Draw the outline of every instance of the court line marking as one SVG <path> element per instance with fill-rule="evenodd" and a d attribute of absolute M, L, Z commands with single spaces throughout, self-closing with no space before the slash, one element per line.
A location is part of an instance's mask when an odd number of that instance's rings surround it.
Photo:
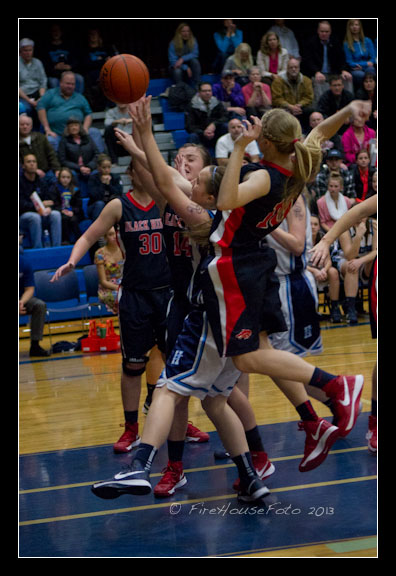
<path fill-rule="evenodd" d="M 154 504 L 124 508 L 91 512 L 32 520 L 23 521 L 19 522 L 19 526 L 25 526 L 64 521 L 89 518 L 131 512 L 141 512 L 146 510 L 170 507 L 176 504 L 181 506 L 189 504 L 204 503 L 213 501 L 237 498 L 237 493 L 220 495 L 208 497 L 203 497 L 194 499 L 184 500 Z M 352 478 L 308 484 L 276 488 L 271 490 L 271 494 L 281 492 L 285 492 L 308 489 L 326 486 L 340 485 L 344 484 L 376 480 L 378 475 Z"/>
<path fill-rule="evenodd" d="M 302 550 L 305 548 L 312 548 L 321 546 L 325 546 L 334 552 L 339 553 L 346 551 L 363 551 L 377 548 L 377 535 L 366 537 L 358 537 L 339 540 L 321 541 L 303 544 L 296 546 L 295 545 L 264 548 L 257 549 L 250 551 L 249 550 L 232 553 L 225 553 L 213 557 L 226 557 L 251 556 L 255 554 L 259 554 L 278 551 L 281 552 L 288 550 Z M 345 547 L 345 549 L 341 551 L 341 547 Z M 375 543 L 375 547 L 371 545 Z"/>
<path fill-rule="evenodd" d="M 19 491 L 20 495 L 43 492 L 90 486 L 96 482 L 91 480 L 90 482 L 86 482 L 63 485 L 28 489 Z M 212 466 L 184 469 L 185 474 L 189 473 L 209 471 L 235 467 L 235 463 L 226 463 L 224 464 L 214 465 Z M 363 447 L 358 447 L 334 450 L 329 451 L 329 455 L 334 454 L 346 453 L 367 450 L 367 446 L 361 446 Z M 294 455 L 275 458 L 271 458 L 271 462 L 279 462 L 302 458 L 304 454 L 297 454 L 299 455 Z M 162 472 L 150 474 L 151 478 L 162 476 Z"/>

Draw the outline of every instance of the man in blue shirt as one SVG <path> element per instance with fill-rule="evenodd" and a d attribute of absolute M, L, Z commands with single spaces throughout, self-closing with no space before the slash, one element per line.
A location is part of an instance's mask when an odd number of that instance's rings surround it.
<path fill-rule="evenodd" d="M 68 119 L 72 116 L 81 120 L 84 129 L 92 137 L 100 152 L 104 152 L 104 145 L 97 141 L 102 139 L 100 133 L 96 128 L 91 128 L 92 118 L 92 110 L 86 98 L 81 94 L 75 91 L 76 82 L 74 73 L 67 71 L 62 73 L 58 87 L 48 90 L 40 100 L 37 105 L 38 116 L 50 143 L 57 149 L 60 137 L 62 136 Z"/>

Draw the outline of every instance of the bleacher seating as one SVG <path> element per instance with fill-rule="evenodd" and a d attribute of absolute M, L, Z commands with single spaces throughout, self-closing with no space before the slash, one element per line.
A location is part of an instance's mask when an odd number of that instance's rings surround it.
<path fill-rule="evenodd" d="M 24 250 L 24 256 L 31 266 L 34 272 L 45 270 L 55 270 L 67 262 L 73 247 L 71 244 L 66 246 Z M 81 303 L 87 302 L 87 290 L 84 273 L 84 267 L 93 264 L 88 252 L 80 261 L 76 267 L 76 271 L 80 293 L 80 299 Z M 59 312 L 56 319 L 61 321 L 81 318 L 81 313 L 77 312 L 66 312 L 63 314 Z M 91 312 L 92 317 L 112 315 L 106 311 L 104 307 L 100 310 L 94 306 Z M 20 316 L 19 321 L 20 326 L 26 325 L 29 320 L 30 316 Z M 59 302 L 56 307 L 65 308 L 71 303 L 63 302 Z M 89 297 L 90 302 L 98 302 L 98 298 Z"/>
<path fill-rule="evenodd" d="M 167 78 L 150 79 L 147 94 L 152 94 L 151 108 L 153 123 L 153 130 L 156 141 L 166 162 L 171 164 L 179 148 L 188 141 L 189 135 L 185 128 L 183 112 L 175 112 L 170 109 L 166 97 L 162 96 L 171 85 L 171 80 Z M 33 271 L 44 270 L 55 270 L 67 261 L 73 247 L 72 245 L 39 249 L 30 249 L 29 239 L 25 237 L 23 242 L 24 254 L 32 265 Z M 79 263 L 76 270 L 80 289 L 81 302 L 86 302 L 87 298 L 85 282 L 83 271 L 84 266 L 92 264 L 88 252 Z M 126 167 L 130 161 L 129 156 L 119 157 L 118 164 L 112 170 L 120 175 L 123 186 L 123 192 L 126 193 L 130 188 L 130 178 L 125 174 Z M 104 127 L 105 111 L 92 112 L 92 125 L 100 130 L 104 135 Z M 89 199 L 83 196 L 82 200 L 85 218 L 80 224 L 81 231 L 85 232 L 92 222 L 88 217 L 87 208 Z M 206 81 L 212 84 L 218 81 L 221 76 L 214 74 L 208 74 L 201 77 L 202 81 Z M 67 320 L 77 318 L 79 313 L 67 313 L 59 315 L 59 320 Z M 20 326 L 27 324 L 29 316 L 21 316 L 19 322 Z M 94 308 L 93 315 L 100 316 L 100 309 Z M 111 315 L 105 310 L 102 306 L 102 315 Z"/>

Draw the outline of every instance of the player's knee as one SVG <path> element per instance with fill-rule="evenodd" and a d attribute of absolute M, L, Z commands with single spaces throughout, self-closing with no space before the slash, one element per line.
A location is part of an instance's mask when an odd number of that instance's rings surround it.
<path fill-rule="evenodd" d="M 135 377 L 140 376 L 145 372 L 147 360 L 146 359 L 137 361 L 128 361 L 124 359 L 122 363 L 122 369 L 124 374 L 131 377 Z"/>

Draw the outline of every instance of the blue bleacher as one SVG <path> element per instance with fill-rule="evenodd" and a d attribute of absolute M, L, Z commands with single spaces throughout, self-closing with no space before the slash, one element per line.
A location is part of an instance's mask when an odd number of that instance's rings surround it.
<path fill-rule="evenodd" d="M 40 270 L 55 270 L 67 262 L 73 248 L 72 244 L 67 246 L 51 247 L 39 249 L 34 249 L 24 250 L 23 254 L 25 259 L 29 262 L 34 272 Z M 84 266 L 92 264 L 88 251 L 85 256 L 80 260 L 76 268 L 80 291 L 81 304 L 87 301 L 85 281 L 83 271 Z M 60 313 L 56 315 L 56 320 L 62 321 L 67 320 L 81 319 L 81 312 L 68 312 L 64 314 Z M 103 306 L 101 311 L 93 306 L 91 314 L 92 317 L 113 315 L 106 311 Z M 28 323 L 30 316 L 20 316 L 18 325 L 23 326 Z M 64 308 L 71 305 L 67 301 L 50 305 L 54 307 Z M 98 302 L 98 298 L 90 298 L 90 301 Z"/>
<path fill-rule="evenodd" d="M 161 93 L 165 92 L 166 89 L 171 86 L 172 82 L 169 78 L 161 78 L 159 79 L 150 79 L 149 84 L 147 91 L 147 94 L 155 97 L 160 95 Z"/>

